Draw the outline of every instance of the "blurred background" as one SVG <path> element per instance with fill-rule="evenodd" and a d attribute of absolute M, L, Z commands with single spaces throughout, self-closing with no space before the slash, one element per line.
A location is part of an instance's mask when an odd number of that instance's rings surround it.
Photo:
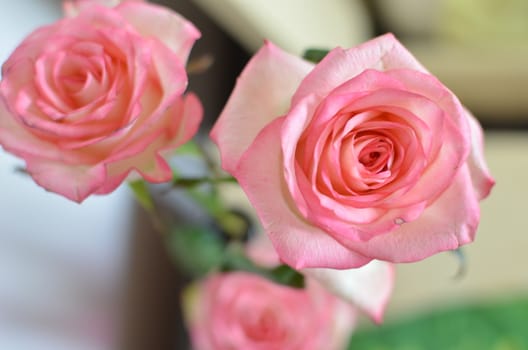
<path fill-rule="evenodd" d="M 361 330 L 352 340 L 352 349 L 396 349 L 406 342 L 422 342 L 401 347 L 408 349 L 528 349 L 528 341 L 521 334 L 528 334 L 528 253 L 528 238 L 525 221 L 528 163 L 528 0 L 221 0 L 167 0 L 158 2 L 171 7 L 195 23 L 203 34 L 193 52 L 193 58 L 210 53 L 215 62 L 206 74 L 191 76 L 190 90 L 196 91 L 205 104 L 206 118 L 203 128 L 204 135 L 222 109 L 238 74 L 250 56 L 266 38 L 292 53 L 300 54 L 308 47 L 330 48 L 336 46 L 350 47 L 384 32 L 394 32 L 428 69 L 454 91 L 486 128 L 486 159 L 497 182 L 490 198 L 482 203 L 482 219 L 476 243 L 464 248 L 466 272 L 458 277 L 460 262 L 454 254 L 444 253 L 418 263 L 398 266 L 396 287 L 387 311 L 385 325 L 375 328 L 362 323 Z M 43 350 L 185 349 L 178 307 L 182 280 L 173 266 L 160 237 L 152 228 L 147 217 L 136 205 L 126 186 L 108 196 L 88 198 L 81 206 L 38 188 L 30 179 L 13 170 L 22 163 L 1 150 L 0 160 L 0 349 Z M 61 2 L 56 0 L 0 0 L 0 58 L 3 62 L 20 41 L 35 28 L 61 17 Z M 479 338 L 482 343 L 472 343 L 471 338 Z M 233 197 L 244 205 L 244 198 Z M 465 340 L 456 340 L 463 333 Z"/>

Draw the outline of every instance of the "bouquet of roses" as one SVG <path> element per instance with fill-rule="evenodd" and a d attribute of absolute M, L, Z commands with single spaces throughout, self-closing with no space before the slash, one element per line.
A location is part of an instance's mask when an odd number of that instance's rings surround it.
<path fill-rule="evenodd" d="M 427 71 L 390 33 L 351 49 L 338 48 L 299 58 L 266 41 L 243 70 L 231 95 L 210 134 L 222 158 L 219 165 L 200 139 L 192 140 L 199 130 L 203 112 L 199 96 L 186 92 L 188 56 L 200 33 L 194 25 L 169 9 L 142 1 L 81 0 L 64 2 L 66 18 L 34 31 L 20 44 L 3 65 L 0 87 L 0 145 L 25 160 L 25 170 L 41 187 L 79 203 L 92 194 L 108 194 L 127 180 L 145 209 L 151 213 L 157 228 L 177 241 L 177 261 L 197 280 L 184 294 L 185 314 L 195 349 L 341 349 L 346 345 L 359 308 L 380 323 L 393 285 L 393 263 L 414 262 L 443 251 L 455 250 L 473 240 L 479 223 L 479 201 L 487 197 L 494 183 L 483 158 L 483 135 L 480 125 L 449 89 Z M 211 223 L 189 226 L 165 222 L 158 212 L 145 181 L 152 183 L 171 183 L 174 188 L 182 189 L 211 217 Z M 251 235 L 247 216 L 228 207 L 220 190 L 224 183 L 238 183 L 250 201 L 260 225 Z M 206 164 L 205 174 L 190 176 L 169 161 L 175 157 L 192 157 Z"/>

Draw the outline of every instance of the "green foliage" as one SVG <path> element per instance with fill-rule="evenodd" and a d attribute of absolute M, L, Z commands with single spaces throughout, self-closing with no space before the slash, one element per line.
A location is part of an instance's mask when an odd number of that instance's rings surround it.
<path fill-rule="evenodd" d="M 177 265 L 183 268 L 184 271 L 195 277 L 201 277 L 220 264 L 224 257 L 224 244 L 220 237 L 206 227 L 198 226 L 175 227 L 167 238 L 167 245 L 169 253 Z"/>
<path fill-rule="evenodd" d="M 173 175 L 172 186 L 184 191 L 185 195 L 197 204 L 209 215 L 211 222 L 193 225 L 181 225 L 168 230 L 166 225 L 159 224 L 160 232 L 167 232 L 166 239 L 169 253 L 177 266 L 191 277 L 200 278 L 213 271 L 244 271 L 257 274 L 276 283 L 295 288 L 304 288 L 304 276 L 298 272 L 285 265 L 269 268 L 257 265 L 245 255 L 243 248 L 239 244 L 246 239 L 251 226 L 242 214 L 227 207 L 220 196 L 217 186 L 223 183 L 237 183 L 235 179 L 218 171 L 217 167 L 209 157 L 205 149 L 197 141 L 191 141 L 180 147 L 174 153 L 175 158 L 191 161 L 197 160 L 205 166 L 206 170 L 204 174 L 189 174 L 186 170 L 187 162 L 179 168 L 174 163 L 172 167 Z M 145 182 L 140 180 L 130 184 L 138 201 L 150 212 L 155 212 L 154 204 Z M 154 214 L 153 219 L 160 221 Z"/>
<path fill-rule="evenodd" d="M 214 270 L 219 270 L 223 272 L 239 271 L 243 271 L 257 274 L 276 283 L 295 288 L 304 288 L 304 276 L 286 265 L 282 265 L 272 268 L 264 267 L 256 264 L 245 255 L 242 247 L 237 244 L 226 245 L 222 238 L 211 229 L 204 226 L 175 227 L 167 238 L 167 246 L 170 254 L 176 264 L 193 277 L 199 278 Z"/>
<path fill-rule="evenodd" d="M 280 265 L 275 268 L 270 272 L 272 277 L 271 279 L 277 283 L 285 285 L 296 288 L 304 288 L 305 286 L 304 276 L 297 271 L 286 265 Z"/>
<path fill-rule="evenodd" d="M 528 349 L 528 299 L 512 300 L 493 305 L 479 305 L 467 306 L 439 311 L 396 323 L 382 325 L 376 328 L 358 332 L 352 336 L 349 350 L 523 350 Z"/>
<path fill-rule="evenodd" d="M 139 204 L 148 212 L 152 212 L 155 208 L 154 207 L 154 203 L 147 186 L 146 182 L 142 180 L 137 180 L 129 182 L 129 187 L 131 188 L 134 195 Z"/>
<path fill-rule="evenodd" d="M 202 154 L 201 150 L 196 141 L 193 139 L 182 145 L 177 148 L 174 152 L 175 155 L 186 155 L 197 156 L 201 156 Z"/>
<path fill-rule="evenodd" d="M 303 58 L 308 61 L 310 61 L 314 63 L 318 63 L 327 55 L 329 51 L 325 49 L 308 49 L 303 53 Z"/>
<path fill-rule="evenodd" d="M 229 249 L 221 266 L 221 271 L 225 272 L 236 271 L 244 271 L 257 274 L 276 283 L 294 288 L 304 288 L 305 285 L 304 276 L 287 265 L 280 265 L 274 268 L 267 268 L 256 264 L 248 258 L 238 249 Z"/>

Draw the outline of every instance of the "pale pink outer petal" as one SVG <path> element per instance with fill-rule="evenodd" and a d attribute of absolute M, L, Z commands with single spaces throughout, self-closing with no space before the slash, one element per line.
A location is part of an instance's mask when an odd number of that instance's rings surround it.
<path fill-rule="evenodd" d="M 251 144 L 262 128 L 278 117 L 283 115 L 289 109 L 290 99 L 301 81 L 314 65 L 283 51 L 267 41 L 264 46 L 255 54 L 239 77 L 236 85 L 223 111 L 211 132 L 211 137 L 221 150 L 222 166 L 228 172 L 234 171 L 242 155 Z"/>
<path fill-rule="evenodd" d="M 263 233 L 259 233 L 249 241 L 247 245 L 245 250 L 248 257 L 258 264 L 264 266 L 272 268 L 280 264 L 280 260 L 272 244 L 267 235 Z"/>
<path fill-rule="evenodd" d="M 33 162 L 27 161 L 27 171 L 38 185 L 44 188 L 59 194 L 73 201 L 80 203 L 91 194 L 97 190 L 105 180 L 106 176 L 103 166 L 97 166 L 93 167 L 78 165 L 80 166 L 71 166 L 65 165 L 59 161 L 55 161 L 40 159 Z"/>
<path fill-rule="evenodd" d="M 325 232 L 305 221 L 295 207 L 284 180 L 284 172 L 281 154 L 280 131 L 284 118 L 278 118 L 267 126 L 257 137 L 251 146 L 241 158 L 238 167 L 233 173 L 248 196 L 260 219 L 265 231 L 269 236 L 278 254 L 283 262 L 297 269 L 312 267 L 347 268 L 362 266 L 368 263 L 371 259 L 349 250 L 342 246 Z"/>
<path fill-rule="evenodd" d="M 348 301 L 337 299 L 334 307 L 335 313 L 333 317 L 333 333 L 325 347 L 325 349 L 332 350 L 339 350 L 346 349 L 350 341 L 350 338 L 356 327 L 359 312 L 355 305 L 351 305 Z"/>
<path fill-rule="evenodd" d="M 60 159 L 65 162 L 71 162 L 76 160 L 70 157 L 62 152 L 53 145 L 39 139 L 32 134 L 18 123 L 16 121 L 8 110 L 1 94 L 0 95 L 0 143 L 6 151 L 10 152 L 24 158 L 38 156 L 47 159 Z"/>
<path fill-rule="evenodd" d="M 26 162 L 26 169 L 36 183 L 48 190 L 58 193 L 73 201 L 80 202 L 98 188 L 105 179 L 104 167 L 93 167 L 68 165 L 68 163 L 75 162 L 75 158 L 57 148 L 53 145 L 37 138 L 16 122 L 6 109 L 4 103 L 0 100 L 0 141 L 5 150 L 24 158 Z"/>
<path fill-rule="evenodd" d="M 64 0 L 63 3 L 63 12 L 66 17 L 73 17 L 79 14 L 80 10 L 79 5 L 79 1 L 73 0 Z"/>
<path fill-rule="evenodd" d="M 375 69 L 381 71 L 404 68 L 416 70 L 427 73 L 427 71 L 401 43 L 391 34 L 385 34 L 356 47 L 345 50 L 341 48 L 334 49 L 308 74 L 299 87 L 294 96 L 291 104 L 295 104 L 310 94 L 316 94 L 324 97 L 336 87 L 349 80 L 368 69 Z"/>
<path fill-rule="evenodd" d="M 118 0 L 109 0 L 105 2 L 101 0 L 102 1 L 90 0 L 63 0 L 62 4 L 64 16 L 67 17 L 74 17 L 78 15 L 82 11 L 96 4 L 100 5 L 111 6 L 118 4 Z"/>
<path fill-rule="evenodd" d="M 155 135 L 155 140 L 144 149 L 138 152 L 132 151 L 128 157 L 116 161 L 110 158 L 104 161 L 107 163 L 108 183 L 97 192 L 100 194 L 108 193 L 114 190 L 117 186 L 113 184 L 112 178 L 116 178 L 116 182 L 121 182 L 117 179 L 122 179 L 123 174 L 128 174 L 131 170 L 135 170 L 141 174 L 148 182 L 158 183 L 169 181 L 172 177 L 172 171 L 163 156 L 170 151 L 190 140 L 197 132 L 203 116 L 203 108 L 200 101 L 196 95 L 189 93 L 184 96 L 165 112 L 175 125 L 167 125 L 159 130 L 164 134 Z M 171 127 L 175 134 L 167 133 Z M 130 148 L 136 147 L 133 143 Z"/>
<path fill-rule="evenodd" d="M 102 5 L 110 7 L 118 5 L 121 1 L 146 1 L 144 0 L 63 0 L 63 11 L 66 17 L 73 17 L 77 15 L 82 11 L 87 8 L 94 5 Z"/>
<path fill-rule="evenodd" d="M 182 114 L 174 117 L 179 119 L 177 134 L 170 139 L 159 137 L 139 154 L 133 154 L 129 157 L 116 162 L 110 158 L 103 159 L 101 163 L 93 165 L 71 165 L 77 158 L 67 159 L 68 155 L 52 145 L 35 137 L 17 123 L 5 109 L 5 105 L 0 102 L 0 144 L 11 145 L 5 149 L 26 159 L 27 170 L 38 184 L 48 190 L 62 195 L 69 199 L 79 203 L 92 193 L 105 194 L 110 193 L 118 187 L 131 170 L 136 170 L 150 182 L 164 182 L 171 179 L 172 173 L 162 155 L 168 151 L 186 142 L 197 132 L 203 113 L 201 105 L 197 97 L 192 94 L 187 94 L 175 107 L 176 111 Z M 136 166 L 141 163 L 140 169 Z"/>
<path fill-rule="evenodd" d="M 480 211 L 478 197 L 473 186 L 470 172 L 468 166 L 464 165 L 456 176 L 452 185 L 432 204 L 427 208 L 417 220 L 403 224 L 397 229 L 387 234 L 377 236 L 367 242 L 341 241 L 347 247 L 362 254 L 383 260 L 397 263 L 418 261 L 442 251 L 451 250 L 473 241 L 480 218 Z"/>
<path fill-rule="evenodd" d="M 144 36 L 154 38 L 161 41 L 174 52 L 184 64 L 186 62 L 192 47 L 194 43 L 201 35 L 198 29 L 189 21 L 177 13 L 165 7 L 157 5 L 141 2 L 134 2 L 126 1 L 116 6 L 115 10 L 121 14 L 138 32 Z"/>
<path fill-rule="evenodd" d="M 302 272 L 318 281 L 326 288 L 338 296 L 356 305 L 368 314 L 375 322 L 380 323 L 382 322 L 385 309 L 393 290 L 395 270 L 392 264 L 382 261 L 374 260 L 359 268 L 344 270 L 317 268 L 313 268 L 303 269 Z"/>
<path fill-rule="evenodd" d="M 466 111 L 471 132 L 471 141 L 472 143 L 471 152 L 468 158 L 467 162 L 475 190 L 478 195 L 478 199 L 481 200 L 487 197 L 495 183 L 495 181 L 491 175 L 484 157 L 484 140 L 482 128 L 474 116 L 468 111 Z"/>

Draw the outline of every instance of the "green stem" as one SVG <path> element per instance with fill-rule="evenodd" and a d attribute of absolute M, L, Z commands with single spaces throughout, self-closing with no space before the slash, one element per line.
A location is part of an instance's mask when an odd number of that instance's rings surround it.
<path fill-rule="evenodd" d="M 236 240 L 242 237 L 247 227 L 247 223 L 239 216 L 230 211 L 221 200 L 218 189 L 218 185 L 225 183 L 236 183 L 236 179 L 221 172 L 216 163 L 212 158 L 202 143 L 195 139 L 186 144 L 180 154 L 191 154 L 201 158 L 204 162 L 208 171 L 208 175 L 203 177 L 195 178 L 180 178 L 176 177 L 173 181 L 173 186 L 185 189 L 191 199 L 192 199 L 206 211 L 216 222 L 219 227 L 230 237 Z M 211 188 L 203 188 L 203 184 L 209 184 Z"/>
<path fill-rule="evenodd" d="M 143 180 L 138 180 L 129 182 L 127 182 L 132 191 L 134 195 L 136 200 L 145 210 L 149 216 L 154 227 L 157 231 L 165 235 L 170 230 L 167 226 L 163 221 L 159 215 L 156 209 L 154 201 L 148 189 L 146 182 Z"/>
<path fill-rule="evenodd" d="M 247 228 L 247 224 L 244 219 L 237 215 L 227 208 L 226 208 L 217 191 L 215 190 L 208 193 L 197 187 L 192 186 L 186 188 L 188 195 L 210 215 L 215 221 L 220 229 L 231 238 L 235 240 L 241 239 L 244 235 Z"/>
<path fill-rule="evenodd" d="M 225 183 L 235 183 L 237 182 L 235 178 L 228 176 L 223 176 L 221 177 L 210 177 L 188 178 L 182 178 L 174 179 L 172 183 L 173 187 L 188 187 L 197 186 L 202 184 L 207 183 L 214 185 Z"/>

